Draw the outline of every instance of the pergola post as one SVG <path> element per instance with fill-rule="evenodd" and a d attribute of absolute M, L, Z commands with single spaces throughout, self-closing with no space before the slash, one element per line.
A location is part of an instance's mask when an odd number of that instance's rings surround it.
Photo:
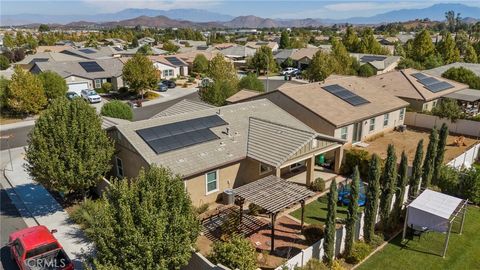
<path fill-rule="evenodd" d="M 409 209 L 407 205 L 405 220 L 404 222 L 404 226 L 402 236 L 402 242 L 405 239 L 406 235 L 407 226 L 408 214 Z"/>
<path fill-rule="evenodd" d="M 239 226 L 241 227 L 243 219 L 243 207 L 245 200 L 244 198 L 239 197 L 235 200 L 235 204 L 239 206 L 239 224 L 240 224 Z M 238 227 L 237 229 L 239 229 Z"/>
<path fill-rule="evenodd" d="M 314 176 L 315 160 L 315 156 L 313 156 L 306 160 L 306 185 L 307 187 L 311 185 L 311 184 L 314 180 Z"/>
<path fill-rule="evenodd" d="M 467 209 L 466 205 L 467 206 L 468 201 L 466 202 L 465 203 L 462 210 L 463 210 L 463 212 L 461 222 L 460 233 L 458 234 L 462 234 L 463 232 L 464 223 Z"/>
<path fill-rule="evenodd" d="M 301 232 L 303 235 L 304 225 L 304 212 L 305 204 L 305 200 L 302 200 L 300 201 L 301 205 Z"/>
<path fill-rule="evenodd" d="M 452 221 L 450 221 L 449 224 L 449 226 L 445 241 L 444 245 L 444 249 L 442 257 L 445 258 L 446 253 L 448 246 L 449 239 L 451 231 L 452 223 Z"/>
<path fill-rule="evenodd" d="M 273 253 L 275 248 L 274 246 L 275 236 L 275 222 L 277 213 L 272 213 L 271 216 L 271 253 Z"/>

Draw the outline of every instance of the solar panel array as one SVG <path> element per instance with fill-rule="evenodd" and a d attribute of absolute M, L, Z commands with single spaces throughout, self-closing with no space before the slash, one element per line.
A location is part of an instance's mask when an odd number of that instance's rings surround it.
<path fill-rule="evenodd" d="M 223 120 L 223 119 L 216 115 L 182 121 L 144 129 L 136 131 L 139 136 L 149 145 L 156 154 L 159 154 L 186 147 L 214 140 L 220 138 L 209 129 L 211 128 L 229 124 Z"/>
<path fill-rule="evenodd" d="M 379 61 L 383 61 L 388 57 L 383 56 L 367 55 L 365 56 L 363 56 L 359 59 L 363 62 L 368 62 Z"/>
<path fill-rule="evenodd" d="M 176 57 L 166 57 L 165 59 L 171 63 L 173 65 L 178 66 L 182 66 L 184 65 L 183 61 L 180 60 Z"/>
<path fill-rule="evenodd" d="M 93 61 L 88 61 L 90 62 L 79 62 L 79 63 L 85 71 L 89 73 L 92 72 L 97 72 L 104 71 L 104 70 L 98 63 Z"/>
<path fill-rule="evenodd" d="M 85 49 L 81 49 L 78 51 L 88 54 L 92 54 L 97 52 L 91 49 L 87 49 L 89 48 Z"/>
<path fill-rule="evenodd" d="M 325 90 L 345 101 L 353 106 L 358 106 L 364 104 L 370 103 L 369 101 L 359 96 L 352 92 L 337 84 L 333 84 L 335 85 L 330 85 L 322 87 Z"/>
<path fill-rule="evenodd" d="M 440 92 L 454 87 L 454 86 L 449 83 L 444 81 L 440 81 L 434 77 L 430 77 L 422 73 L 415 73 L 411 75 L 416 78 L 418 82 L 422 84 L 425 88 L 434 93 Z"/>

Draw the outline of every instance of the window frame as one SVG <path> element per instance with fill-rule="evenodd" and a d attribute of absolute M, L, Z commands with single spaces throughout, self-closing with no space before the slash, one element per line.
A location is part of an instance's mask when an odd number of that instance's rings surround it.
<path fill-rule="evenodd" d="M 102 79 L 95 79 L 94 82 L 94 88 L 96 89 L 101 87 L 102 85 Z"/>
<path fill-rule="evenodd" d="M 388 126 L 390 117 L 389 118 L 390 113 L 386 113 L 385 115 L 384 113 L 383 127 L 387 127 Z"/>
<path fill-rule="evenodd" d="M 344 126 L 346 127 L 342 127 L 340 130 L 340 138 L 344 140 L 347 140 L 348 136 L 348 126 Z"/>
<path fill-rule="evenodd" d="M 375 130 L 375 118 L 371 118 L 369 121 L 369 132 L 371 132 Z"/>
<path fill-rule="evenodd" d="M 218 192 L 219 190 L 219 170 L 213 170 L 215 171 L 210 171 L 206 173 L 205 174 L 205 187 L 206 195 L 207 195 Z M 208 183 L 209 185 L 208 179 L 208 175 L 212 173 L 215 173 L 215 178 L 216 188 L 210 191 L 208 189 Z"/>
<path fill-rule="evenodd" d="M 272 171 L 272 167 L 268 165 L 261 162 L 259 164 L 259 175 L 264 175 L 271 172 Z M 262 166 L 267 168 L 266 170 L 262 171 Z"/>
<path fill-rule="evenodd" d="M 124 178 L 124 173 L 123 160 L 117 156 L 115 156 L 115 163 L 116 173 L 117 177 Z M 119 164 L 119 160 L 120 162 L 120 167 Z M 120 172 L 121 169 L 121 174 Z"/>
<path fill-rule="evenodd" d="M 400 109 L 399 118 L 399 120 L 404 120 L 405 114 L 405 108 L 401 108 L 403 109 Z"/>

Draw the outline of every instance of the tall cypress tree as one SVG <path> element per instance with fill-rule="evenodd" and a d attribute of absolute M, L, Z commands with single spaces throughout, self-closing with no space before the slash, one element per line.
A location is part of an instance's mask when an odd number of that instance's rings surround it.
<path fill-rule="evenodd" d="M 437 152 L 438 136 L 438 132 L 436 128 L 433 128 L 429 137 L 429 142 L 423 166 L 422 184 L 420 185 L 424 188 L 426 188 L 431 185 L 430 184 L 433 175 L 434 169 L 434 165 L 436 157 Z"/>
<path fill-rule="evenodd" d="M 330 190 L 328 196 L 327 217 L 326 219 L 324 245 L 323 243 L 325 262 L 330 266 L 332 265 L 334 258 L 334 248 L 336 229 L 336 221 L 335 223 L 338 197 L 337 190 L 336 182 L 337 181 L 333 180 L 330 186 Z"/>
<path fill-rule="evenodd" d="M 441 167 L 443 163 L 445 150 L 448 134 L 449 134 L 448 127 L 445 123 L 443 123 L 439 133 L 439 137 L 437 149 L 437 153 L 435 158 L 434 167 L 434 171 L 432 179 L 433 183 L 433 184 L 438 185 L 438 181 Z"/>
<path fill-rule="evenodd" d="M 409 186 L 409 197 L 413 198 L 417 196 L 418 194 L 419 186 L 421 179 L 422 174 L 423 152 L 423 139 L 422 139 L 418 142 L 412 168 L 412 175 L 410 179 Z"/>
<path fill-rule="evenodd" d="M 367 179 L 368 183 L 368 188 L 366 196 L 365 212 L 364 223 L 364 239 L 368 244 L 374 235 L 375 226 L 377 215 L 378 207 L 380 192 L 380 185 L 379 181 L 381 172 L 380 171 L 380 160 L 377 154 L 373 154 L 369 163 L 369 167 Z"/>
<path fill-rule="evenodd" d="M 387 151 L 387 156 L 381 180 L 382 182 L 382 191 L 380 203 L 380 214 L 382 225 L 383 231 L 389 229 L 390 221 L 390 211 L 392 202 L 392 198 L 395 191 L 397 174 L 396 166 L 397 168 L 395 149 L 393 145 L 389 144 Z"/>
<path fill-rule="evenodd" d="M 402 208 L 403 204 L 403 200 L 405 195 L 405 189 L 408 182 L 408 158 L 405 152 L 406 151 L 403 151 L 401 156 L 401 160 L 398 173 L 398 177 L 396 193 L 396 199 L 394 205 L 394 211 L 392 214 L 392 225 L 396 225 L 401 215 Z"/>
<path fill-rule="evenodd" d="M 346 225 L 346 233 L 345 248 L 345 252 L 346 256 L 350 256 L 353 247 L 355 232 L 355 226 L 358 219 L 358 215 L 359 207 L 358 203 L 360 184 L 360 179 L 358 166 L 355 166 L 350 190 L 350 201 L 348 207 L 348 211 Z"/>

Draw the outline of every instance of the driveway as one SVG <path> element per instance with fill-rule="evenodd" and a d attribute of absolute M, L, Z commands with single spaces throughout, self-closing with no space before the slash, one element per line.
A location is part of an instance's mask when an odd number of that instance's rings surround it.
<path fill-rule="evenodd" d="M 162 103 L 168 101 L 181 98 L 189 95 L 198 91 L 198 89 L 196 88 L 189 88 L 178 87 L 170 89 L 169 89 L 165 92 L 156 92 L 161 95 L 161 97 L 153 100 L 147 101 L 142 104 L 143 107 L 150 106 L 154 104 Z"/>

